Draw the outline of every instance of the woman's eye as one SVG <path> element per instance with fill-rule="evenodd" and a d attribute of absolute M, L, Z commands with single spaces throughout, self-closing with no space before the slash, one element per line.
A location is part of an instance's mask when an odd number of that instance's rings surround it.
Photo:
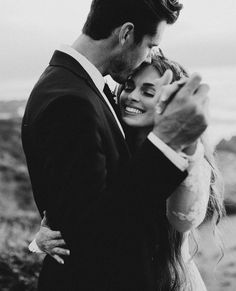
<path fill-rule="evenodd" d="M 152 97 L 150 98 L 154 97 L 155 93 L 154 92 L 144 91 L 143 94 L 148 97 Z"/>

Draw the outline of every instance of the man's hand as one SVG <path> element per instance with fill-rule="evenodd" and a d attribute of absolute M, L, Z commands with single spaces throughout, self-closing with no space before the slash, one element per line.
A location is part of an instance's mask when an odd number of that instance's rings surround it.
<path fill-rule="evenodd" d="M 205 84 L 201 84 L 201 78 L 198 74 L 194 74 L 187 80 L 185 84 L 180 84 L 176 82 L 169 84 L 169 78 L 166 74 L 166 82 L 165 79 L 161 94 L 160 99 L 155 116 L 155 122 L 153 132 L 155 134 L 163 141 L 172 148 L 178 152 L 188 147 L 198 139 L 208 126 L 208 101 L 209 99 L 207 95 L 209 90 L 209 86 Z M 162 106 L 167 103 L 166 107 Z M 162 110 L 160 111 L 160 103 Z"/>
<path fill-rule="evenodd" d="M 55 259 L 58 263 L 63 264 L 64 264 L 64 261 L 61 256 L 66 256 L 70 255 L 70 251 L 69 250 L 64 248 L 66 244 L 64 240 L 62 238 L 60 231 L 54 231 L 50 229 L 48 223 L 47 224 L 46 212 L 44 212 L 44 217 L 41 223 L 40 229 L 35 238 L 36 243 L 40 250 L 48 254 Z"/>

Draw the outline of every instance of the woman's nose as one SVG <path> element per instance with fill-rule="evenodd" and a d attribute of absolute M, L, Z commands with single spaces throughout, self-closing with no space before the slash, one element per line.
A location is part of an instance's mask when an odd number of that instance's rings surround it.
<path fill-rule="evenodd" d="M 128 98 L 129 100 L 139 102 L 140 100 L 139 95 L 137 91 L 138 90 L 134 90 L 131 92 L 130 93 L 128 96 Z"/>

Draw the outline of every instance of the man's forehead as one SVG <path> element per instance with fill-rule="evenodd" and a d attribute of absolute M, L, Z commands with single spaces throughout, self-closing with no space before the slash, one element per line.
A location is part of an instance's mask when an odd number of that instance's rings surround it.
<path fill-rule="evenodd" d="M 167 25 L 166 21 L 161 21 L 161 22 L 157 24 L 156 34 L 153 37 L 153 41 L 157 42 L 159 44 L 162 37 L 164 31 Z"/>

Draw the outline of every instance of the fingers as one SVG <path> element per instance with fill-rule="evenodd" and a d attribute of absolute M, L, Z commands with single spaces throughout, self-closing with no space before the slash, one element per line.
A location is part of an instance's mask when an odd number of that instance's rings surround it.
<path fill-rule="evenodd" d="M 195 93 L 196 94 L 203 95 L 207 95 L 210 89 L 209 85 L 205 84 L 201 84 L 197 89 Z"/>
<path fill-rule="evenodd" d="M 56 255 L 51 255 L 51 257 L 55 259 L 59 264 L 64 264 L 64 261 L 60 256 Z"/>
<path fill-rule="evenodd" d="M 62 239 L 58 239 L 60 240 L 56 240 L 57 244 L 57 246 L 62 246 L 66 245 L 65 241 Z"/>
<path fill-rule="evenodd" d="M 45 209 L 43 212 L 44 216 L 46 219 L 47 221 L 47 213 Z"/>
<path fill-rule="evenodd" d="M 64 260 L 60 257 L 63 256 L 68 256 L 70 255 L 70 251 L 67 249 L 65 249 L 56 247 L 52 249 L 50 253 L 48 251 L 47 253 L 52 257 L 60 264 L 64 264 Z"/>
<path fill-rule="evenodd" d="M 187 81 L 189 78 L 187 77 L 183 77 L 179 80 L 175 82 L 179 85 L 184 85 Z"/>
<path fill-rule="evenodd" d="M 179 97 L 184 96 L 188 96 L 193 95 L 193 93 L 197 90 L 198 90 L 200 83 L 202 79 L 200 75 L 196 73 L 194 73 L 188 80 L 184 86 L 182 87 L 178 93 L 178 94 Z"/>
<path fill-rule="evenodd" d="M 46 211 L 43 212 L 44 216 L 41 222 L 41 226 L 45 227 L 49 227 L 46 214 Z"/>
<path fill-rule="evenodd" d="M 61 232 L 59 231 L 51 231 L 50 234 L 50 239 L 61 239 L 62 237 Z"/>
<path fill-rule="evenodd" d="M 157 83 L 158 86 L 163 86 L 167 85 L 171 83 L 173 79 L 173 73 L 172 71 L 168 69 L 168 70 L 165 71 L 164 75 L 160 78 L 158 78 Z"/>
<path fill-rule="evenodd" d="M 201 84 L 197 90 L 196 91 L 194 95 L 195 101 L 197 97 L 199 99 L 197 99 L 199 103 L 203 109 L 203 112 L 207 112 L 205 111 L 208 110 L 209 100 L 208 95 L 208 91 L 209 93 L 210 87 L 206 84 Z"/>
<path fill-rule="evenodd" d="M 67 249 L 56 247 L 52 249 L 52 253 L 56 255 L 70 256 L 68 255 L 70 255 L 70 251 Z"/>
<path fill-rule="evenodd" d="M 64 240 L 62 239 L 58 240 L 48 240 L 47 243 L 47 248 L 52 248 L 50 249 L 61 246 L 65 246 L 66 244 Z"/>
<path fill-rule="evenodd" d="M 210 100 L 208 96 L 208 91 L 209 93 L 210 87 L 206 84 L 201 84 L 198 89 L 196 93 L 195 92 L 195 96 L 198 95 L 199 95 L 200 101 L 202 107 L 202 111 L 205 117 L 206 121 L 207 125 L 208 124 L 210 120 L 209 107 Z"/>
<path fill-rule="evenodd" d="M 158 102 L 156 106 L 156 113 L 158 114 L 162 114 L 164 111 L 168 102 L 169 102 L 174 93 L 179 89 L 179 84 L 176 82 L 175 82 L 170 85 L 165 85 L 167 86 L 162 87 L 161 94 Z"/>
<path fill-rule="evenodd" d="M 47 227 L 46 220 L 45 216 L 44 216 L 41 222 L 41 226 L 43 227 Z"/>

